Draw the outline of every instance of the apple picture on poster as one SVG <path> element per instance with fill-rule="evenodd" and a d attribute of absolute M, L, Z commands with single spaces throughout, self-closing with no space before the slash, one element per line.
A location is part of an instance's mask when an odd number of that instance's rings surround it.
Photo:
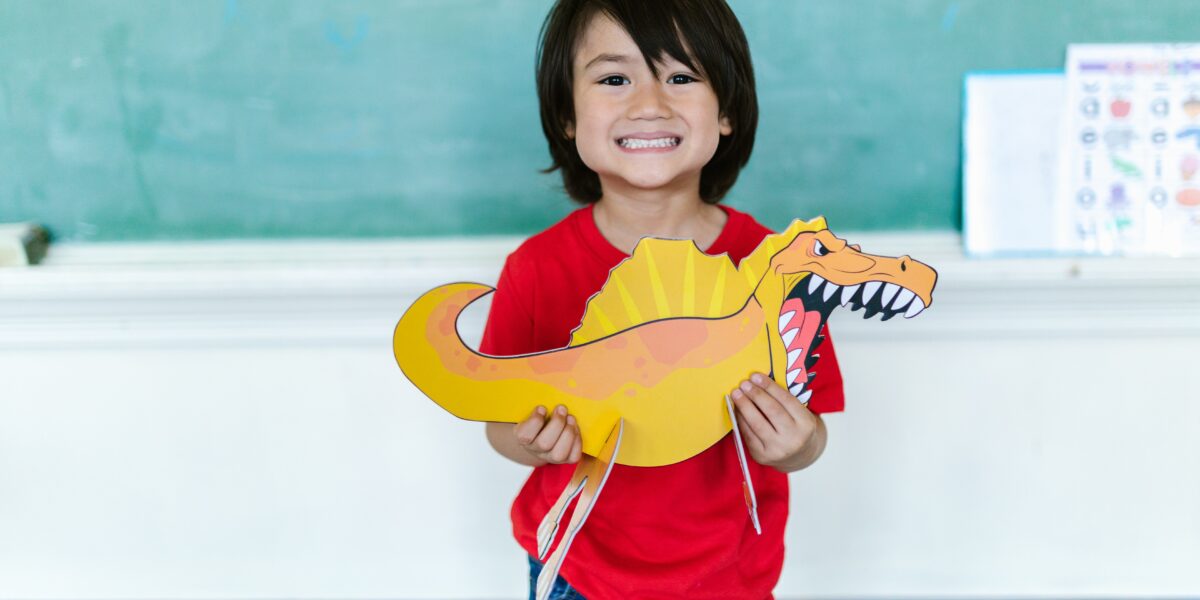
<path fill-rule="evenodd" d="M 1124 118 L 1129 115 L 1131 108 L 1131 102 L 1124 99 L 1115 99 L 1110 106 L 1111 114 L 1116 118 Z"/>

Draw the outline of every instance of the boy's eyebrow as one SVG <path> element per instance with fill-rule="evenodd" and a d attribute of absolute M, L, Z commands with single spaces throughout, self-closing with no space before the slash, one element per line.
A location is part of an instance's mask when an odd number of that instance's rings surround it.
<path fill-rule="evenodd" d="M 622 64 L 633 61 L 631 57 L 626 55 L 602 53 L 594 58 L 585 65 L 584 70 L 590 68 L 595 64 L 602 62 L 613 62 Z"/>
<path fill-rule="evenodd" d="M 583 69 L 585 71 L 594 65 L 605 62 L 611 62 L 620 64 L 633 63 L 635 59 L 629 55 L 602 53 L 594 58 L 585 65 Z M 678 63 L 673 57 L 669 57 L 669 62 Z"/>

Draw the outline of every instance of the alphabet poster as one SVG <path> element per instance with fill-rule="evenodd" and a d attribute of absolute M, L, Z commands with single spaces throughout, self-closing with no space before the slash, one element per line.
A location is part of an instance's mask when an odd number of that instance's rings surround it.
<path fill-rule="evenodd" d="M 1073 45 L 1068 48 L 1066 71 L 1067 83 L 1065 122 L 1061 142 L 1058 248 L 1086 253 L 1140 255 L 1169 255 L 1200 254 L 1200 44 L 1125 44 L 1121 45 Z"/>

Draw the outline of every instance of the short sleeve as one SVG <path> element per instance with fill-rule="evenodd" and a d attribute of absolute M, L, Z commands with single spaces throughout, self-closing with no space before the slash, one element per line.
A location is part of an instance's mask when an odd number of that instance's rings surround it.
<path fill-rule="evenodd" d="M 534 325 L 527 299 L 521 296 L 530 292 L 531 287 L 520 282 L 521 272 L 514 264 L 511 254 L 507 259 L 498 280 L 485 326 L 480 346 L 480 352 L 495 356 L 509 356 L 534 352 Z"/>
<path fill-rule="evenodd" d="M 815 353 L 820 357 L 811 370 L 816 374 L 810 389 L 814 392 L 808 404 L 808 409 L 815 413 L 822 413 L 839 412 L 844 410 L 844 399 L 843 380 L 834 347 L 833 340 L 827 325 L 822 328 L 822 333 L 825 337 L 824 341 L 816 348 Z"/>

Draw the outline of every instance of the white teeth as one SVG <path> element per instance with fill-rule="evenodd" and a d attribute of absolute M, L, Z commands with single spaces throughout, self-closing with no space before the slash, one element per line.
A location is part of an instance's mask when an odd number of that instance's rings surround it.
<path fill-rule="evenodd" d="M 912 303 L 904 314 L 905 318 L 912 318 L 916 316 L 924 310 L 925 306 L 920 298 L 916 298 Z"/>
<path fill-rule="evenodd" d="M 902 288 L 891 305 L 892 308 L 897 310 L 907 305 L 907 303 L 916 295 L 912 291 Z"/>
<path fill-rule="evenodd" d="M 619 144 L 624 147 L 633 149 L 657 147 L 656 148 L 676 146 L 678 143 L 678 138 L 661 138 L 649 140 L 631 138 L 619 139 Z"/>
<path fill-rule="evenodd" d="M 792 371 L 788 371 L 786 375 L 787 385 L 790 387 L 794 383 L 800 372 L 799 370 L 794 370 Z"/>
<path fill-rule="evenodd" d="M 840 303 L 843 307 L 847 305 L 853 296 L 861 286 L 861 284 L 856 284 L 856 285 L 845 287 L 842 290 L 841 299 Z"/>
<path fill-rule="evenodd" d="M 808 390 L 801 394 L 797 395 L 797 398 L 803 403 L 807 404 L 812 395 L 812 390 Z"/>
<path fill-rule="evenodd" d="M 785 348 L 789 347 L 797 335 L 799 330 L 798 328 L 793 328 L 782 335 L 782 340 Z"/>
<path fill-rule="evenodd" d="M 825 280 L 819 276 L 814 273 L 810 274 L 808 292 L 810 294 L 814 293 L 816 290 Z"/>
<path fill-rule="evenodd" d="M 787 324 L 789 324 L 796 311 L 789 311 L 789 312 L 782 314 L 779 319 L 779 325 L 778 327 L 781 333 L 782 333 Z"/>
<path fill-rule="evenodd" d="M 823 298 L 827 303 L 831 297 L 839 290 L 840 286 L 839 286 L 830 282 L 825 287 L 823 294 Z"/>
<path fill-rule="evenodd" d="M 787 365 L 789 366 L 793 365 L 803 352 L 799 349 L 797 350 L 789 351 L 787 357 Z"/>
<path fill-rule="evenodd" d="M 864 284 L 864 290 L 862 300 L 862 304 L 866 304 L 874 297 L 876 293 L 883 284 L 879 281 L 870 281 Z"/>
<path fill-rule="evenodd" d="M 806 383 L 798 383 L 800 384 L 793 385 L 789 387 L 789 391 L 795 396 L 799 396 L 804 390 Z"/>
<path fill-rule="evenodd" d="M 888 307 L 891 301 L 901 288 L 895 284 L 889 283 L 884 286 L 881 298 L 881 305 L 884 307 Z"/>

